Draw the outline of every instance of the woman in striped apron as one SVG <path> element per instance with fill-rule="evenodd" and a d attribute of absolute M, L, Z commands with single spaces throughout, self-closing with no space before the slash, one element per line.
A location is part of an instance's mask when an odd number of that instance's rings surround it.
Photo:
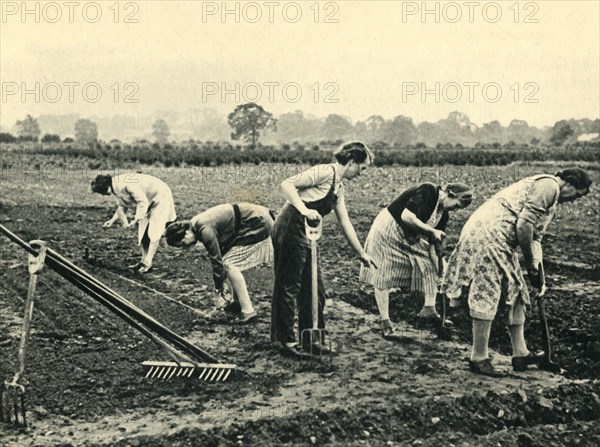
<path fill-rule="evenodd" d="M 419 314 L 421 318 L 429 320 L 441 318 L 434 308 L 437 291 L 437 257 L 435 253 L 435 244 L 443 243 L 444 232 L 449 216 L 449 211 L 468 206 L 473 198 L 470 186 L 459 183 L 450 184 L 443 189 L 431 183 L 425 183 L 407 189 L 386 208 L 381 211 L 373 223 L 366 240 L 365 251 L 373 257 L 379 268 L 377 270 L 361 268 L 359 280 L 375 286 L 375 297 L 380 315 L 382 335 L 385 339 L 394 340 L 398 338 L 389 317 L 389 294 L 392 290 L 400 288 L 419 292 L 424 295 L 424 306 Z"/>
<path fill-rule="evenodd" d="M 345 203 L 342 179 L 351 179 L 357 176 L 373 162 L 373 154 L 362 142 L 352 142 L 344 145 L 334 152 L 336 163 L 315 166 L 282 182 L 281 187 L 284 195 L 287 200 L 276 220 L 273 232 L 273 238 L 275 261 L 275 281 L 272 302 L 271 329 L 271 338 L 273 342 L 281 343 L 283 353 L 295 357 L 302 355 L 302 347 L 298 344 L 294 328 L 294 320 L 296 304 L 298 308 L 299 331 L 312 328 L 311 313 L 311 265 L 310 244 L 305 233 L 305 220 L 312 222 L 319 221 L 334 209 L 344 235 L 366 268 L 374 265 L 371 258 L 362 248 L 348 215 Z M 320 269 L 318 269 L 318 328 L 324 328 L 323 309 L 325 301 L 325 291 Z"/>
<path fill-rule="evenodd" d="M 574 200 L 588 194 L 591 182 L 587 173 L 579 168 L 565 170 L 554 175 L 538 175 L 524 179 L 500 191 L 476 210 L 463 227 L 459 241 L 450 258 L 442 289 L 451 300 L 451 306 L 459 306 L 459 297 L 467 296 L 473 324 L 473 344 L 469 365 L 471 372 L 499 378 L 505 374 L 492 365 L 488 352 L 488 347 L 491 325 L 501 300 L 506 304 L 508 328 L 513 351 L 512 364 L 514 370 L 523 371 L 530 365 L 537 364 L 540 359 L 528 351 L 524 337 L 525 307 L 530 304 L 529 293 L 518 261 L 518 248 L 521 248 L 531 285 L 539 291 L 543 283 L 539 268 L 542 261 L 541 241 L 546 228 L 553 218 L 557 204 Z"/>
<path fill-rule="evenodd" d="M 176 247 L 190 247 L 200 240 L 206 249 L 212 265 L 215 288 L 214 303 L 216 309 L 222 309 L 227 303 L 224 285 L 226 278 L 230 281 L 233 291 L 241 306 L 241 316 L 233 322 L 239 324 L 246 324 L 255 320 L 257 315 L 249 296 L 245 279 L 241 272 L 265 264 L 271 263 L 273 259 L 273 249 L 270 237 L 274 221 L 273 215 L 268 208 L 250 203 L 240 203 L 238 204 L 223 204 L 208 209 L 189 220 L 172 223 L 166 230 L 166 240 L 168 245 Z"/>

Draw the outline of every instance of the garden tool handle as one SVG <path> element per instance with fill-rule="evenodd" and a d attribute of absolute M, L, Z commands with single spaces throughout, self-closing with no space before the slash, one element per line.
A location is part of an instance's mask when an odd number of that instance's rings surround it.
<path fill-rule="evenodd" d="M 37 274 L 43 269 L 46 253 L 46 245 L 45 241 L 35 240 L 30 242 L 30 246 L 38 245 L 39 251 L 36 255 L 28 253 L 29 283 L 25 306 L 21 336 L 18 354 L 19 368 L 13 379 L 13 383 L 17 383 L 23 376 L 25 369 L 26 354 L 28 345 L 31 328 L 31 323 L 33 311 L 35 291 L 37 282 Z"/>
<path fill-rule="evenodd" d="M 309 220 L 305 218 L 305 233 L 308 240 L 313 241 L 319 240 L 322 234 L 322 219 L 317 222 L 319 223 L 315 226 L 312 226 L 309 221 Z"/>
<path fill-rule="evenodd" d="M 542 326 L 542 333 L 545 344 L 545 351 L 544 355 L 548 362 L 552 361 L 551 360 L 551 346 L 549 328 L 546 312 L 544 299 L 546 290 L 545 279 L 545 274 L 543 264 L 543 262 L 540 262 L 539 267 L 539 273 L 542 284 L 540 290 L 537 294 L 537 304 L 539 316 Z"/>
<path fill-rule="evenodd" d="M 305 230 L 307 239 L 310 241 L 311 261 L 311 309 L 312 329 L 318 329 L 318 272 L 317 249 L 317 240 L 321 237 L 322 231 L 322 220 L 320 220 L 316 226 L 311 226 L 307 218 L 305 220 Z"/>
<path fill-rule="evenodd" d="M 318 273 L 317 250 L 317 244 L 316 240 L 312 240 L 311 243 L 311 305 L 312 327 L 314 329 L 318 329 Z"/>

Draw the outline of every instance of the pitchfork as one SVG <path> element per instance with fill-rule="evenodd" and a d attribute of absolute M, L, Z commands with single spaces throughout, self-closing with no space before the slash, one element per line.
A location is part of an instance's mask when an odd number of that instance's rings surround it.
<path fill-rule="evenodd" d="M 5 381 L 0 398 L 0 416 L 3 422 L 12 422 L 16 425 L 26 427 L 25 388 L 20 382 L 23 376 L 25 368 L 25 359 L 29 338 L 34 301 L 34 297 L 38 274 L 43 268 L 46 255 L 46 246 L 44 241 L 36 240 L 30 242 L 30 245 L 39 247 L 38 255 L 28 254 L 29 284 L 25 307 L 18 357 L 19 361 L 19 368 L 11 382 Z"/>
<path fill-rule="evenodd" d="M 302 349 L 308 348 L 309 354 L 307 357 L 311 358 L 322 357 L 325 352 L 329 355 L 330 365 L 332 362 L 332 343 L 327 330 L 318 327 L 319 320 L 318 315 L 319 314 L 318 279 L 317 244 L 317 240 L 321 237 L 322 231 L 322 220 L 320 220 L 316 226 L 312 226 L 307 219 L 305 223 L 306 238 L 310 241 L 311 247 L 311 312 L 312 328 L 302 330 L 300 338 Z M 328 349 L 324 347 L 326 337 L 328 341 Z"/>

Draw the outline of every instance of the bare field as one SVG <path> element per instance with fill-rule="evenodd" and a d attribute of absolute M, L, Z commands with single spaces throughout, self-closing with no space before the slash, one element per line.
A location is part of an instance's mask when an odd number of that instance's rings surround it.
<path fill-rule="evenodd" d="M 242 329 L 206 321 L 164 299 L 162 293 L 206 311 L 212 283 L 210 265 L 203 249 L 180 251 L 161 243 L 153 273 L 143 277 L 124 269 L 139 257 L 134 232 L 116 225 L 106 231 L 101 224 L 115 212 L 112 199 L 91 194 L 89 182 L 104 167 L 81 160 L 38 156 L 20 159 L 15 153 L 1 173 L 0 222 L 26 240 L 40 239 L 169 326 L 218 357 L 235 362 L 250 373 L 229 383 L 214 385 L 176 381 L 149 381 L 142 379 L 140 362 L 164 357 L 155 346 L 47 268 L 40 275 L 31 342 L 27 362 L 29 429 L 24 433 L 5 425 L 0 427 L 3 445 L 268 445 L 502 445 L 600 445 L 600 299 L 600 212 L 599 171 L 588 165 L 594 182 L 591 194 L 573 204 L 561 205 L 544 244 L 549 290 L 547 304 L 556 356 L 566 373 L 558 376 L 545 372 L 514 373 L 501 381 L 469 374 L 466 362 L 470 347 L 470 320 L 463 315 L 453 315 L 457 328 L 454 342 L 439 342 L 432 334 L 414 329 L 414 315 L 421 305 L 411 294 L 394 294 L 391 301 L 392 320 L 401 321 L 414 342 L 396 345 L 380 338 L 372 292 L 357 283 L 359 266 L 332 216 L 326 218 L 321 248 L 325 280 L 332 303 L 326 308 L 326 321 L 342 351 L 331 367 L 296 362 L 282 357 L 269 340 L 270 299 L 273 277 L 271 268 L 260 268 L 247 274 L 249 290 L 259 312 L 259 323 Z M 377 212 L 409 185 L 426 180 L 438 183 L 460 180 L 476 186 L 474 205 L 451 216 L 448 234 L 451 248 L 469 214 L 497 190 L 529 174 L 558 171 L 564 165 L 544 164 L 489 167 L 372 168 L 355 181 L 345 183 L 349 213 L 362 242 Z M 171 185 L 179 218 L 188 218 L 214 204 L 249 200 L 278 210 L 284 201 L 277 185 L 286 177 L 302 170 L 302 166 L 265 164 L 204 168 L 192 167 L 170 168 L 142 166 L 139 170 L 159 177 Z M 0 354 L 0 379 L 10 378 L 17 366 L 19 324 L 27 288 L 27 256 L 5 239 L 0 240 Z M 494 325 L 491 345 L 497 364 L 510 367 L 508 336 L 500 320 Z M 535 313 L 525 330 L 532 349 L 542 347 Z M 82 260 L 86 246 L 93 257 L 89 262 Z M 121 172 L 138 169 L 133 165 L 117 170 Z"/>

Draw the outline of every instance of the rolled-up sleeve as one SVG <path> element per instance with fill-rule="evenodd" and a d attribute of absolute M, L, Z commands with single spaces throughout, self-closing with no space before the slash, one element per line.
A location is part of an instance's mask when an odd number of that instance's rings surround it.
<path fill-rule="evenodd" d="M 546 217 L 548 211 L 553 205 L 556 202 L 558 193 L 555 180 L 545 178 L 536 181 L 532 188 L 522 209 L 518 217 L 535 225 L 536 225 L 539 220 Z"/>

